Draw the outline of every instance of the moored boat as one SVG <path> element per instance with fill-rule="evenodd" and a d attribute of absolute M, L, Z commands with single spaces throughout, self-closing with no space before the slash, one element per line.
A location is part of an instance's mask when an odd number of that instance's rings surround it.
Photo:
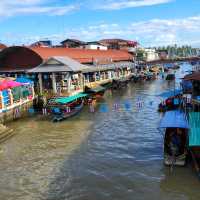
<path fill-rule="evenodd" d="M 200 128 L 199 124 L 200 120 L 200 112 L 190 112 L 189 115 L 189 123 L 190 127 L 189 136 L 189 149 L 192 159 L 194 166 L 195 169 L 199 178 L 200 178 Z"/>
<path fill-rule="evenodd" d="M 47 106 L 47 110 L 50 114 L 52 117 L 52 121 L 54 122 L 58 122 L 64 120 L 77 114 L 81 111 L 84 105 L 84 98 L 88 97 L 87 96 L 87 94 L 82 93 L 77 95 L 67 97 L 63 97 L 53 98 L 48 101 Z"/>
<path fill-rule="evenodd" d="M 112 88 L 115 89 L 119 89 L 125 87 L 128 83 L 130 79 L 130 77 L 121 77 L 123 78 L 115 79 L 114 78 L 113 83 Z"/>
<path fill-rule="evenodd" d="M 86 93 L 90 96 L 95 97 L 99 98 L 97 97 L 102 97 L 104 94 L 106 90 L 106 88 L 99 85 L 98 86 L 91 88 L 90 88 L 86 86 L 85 89 L 85 93 Z"/>
<path fill-rule="evenodd" d="M 189 125 L 186 116 L 183 112 L 176 110 L 177 111 L 172 111 L 166 112 L 160 123 L 159 128 L 159 129 L 163 130 L 164 128 L 164 164 L 173 168 L 173 166 L 184 166 L 186 163 L 187 151 L 188 137 L 188 133 Z"/>

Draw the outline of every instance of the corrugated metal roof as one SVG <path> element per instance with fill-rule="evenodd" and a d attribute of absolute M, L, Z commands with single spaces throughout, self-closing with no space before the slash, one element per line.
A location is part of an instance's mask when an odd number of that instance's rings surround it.
<path fill-rule="evenodd" d="M 132 62 L 117 62 L 115 63 L 106 64 L 100 65 L 88 65 L 86 66 L 90 67 L 90 71 L 89 69 L 85 70 L 82 71 L 84 72 L 88 72 L 101 71 L 110 70 L 119 68 L 123 69 L 122 68 L 130 67 L 128 68 L 134 68 L 135 66 L 136 65 Z"/>
<path fill-rule="evenodd" d="M 81 64 L 75 60 L 72 59 L 66 56 L 65 57 L 55 56 L 50 58 L 47 61 L 37 67 L 32 69 L 27 72 L 32 73 L 37 73 L 54 72 L 77 72 L 85 70 L 89 70 L 89 67 L 85 66 L 86 65 Z M 48 63 L 52 60 L 56 62 L 52 64 Z"/>

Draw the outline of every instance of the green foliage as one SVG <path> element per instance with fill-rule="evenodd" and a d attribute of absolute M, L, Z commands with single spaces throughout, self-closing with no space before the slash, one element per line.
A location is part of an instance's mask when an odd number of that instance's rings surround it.
<path fill-rule="evenodd" d="M 186 57 L 197 56 L 198 54 L 198 49 L 187 45 L 179 46 L 175 44 L 176 45 L 171 46 L 169 45 L 165 47 L 157 47 L 156 50 L 161 51 L 161 50 L 165 50 L 167 51 L 170 58 L 177 58 Z"/>
<path fill-rule="evenodd" d="M 137 49 L 136 52 L 136 56 L 137 60 L 144 61 L 146 59 L 146 55 L 145 51 L 141 49 Z"/>

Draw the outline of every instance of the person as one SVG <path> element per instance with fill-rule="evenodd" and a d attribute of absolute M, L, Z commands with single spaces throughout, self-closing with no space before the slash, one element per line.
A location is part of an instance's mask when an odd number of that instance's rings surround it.
<path fill-rule="evenodd" d="M 171 133 L 171 138 L 169 146 L 170 146 L 170 153 L 174 156 L 178 156 L 180 154 L 181 142 L 180 132 L 178 131 L 177 130 L 178 134 L 174 131 Z"/>

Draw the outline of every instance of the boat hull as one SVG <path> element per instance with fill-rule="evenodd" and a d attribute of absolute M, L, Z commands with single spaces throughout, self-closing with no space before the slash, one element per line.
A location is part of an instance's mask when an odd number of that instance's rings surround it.
<path fill-rule="evenodd" d="M 167 128 L 165 133 L 164 142 L 164 164 L 167 166 L 172 166 L 170 167 L 177 166 L 185 166 L 186 164 L 187 153 L 188 153 L 187 149 L 188 133 L 187 129 L 175 128 Z"/>
<path fill-rule="evenodd" d="M 174 157 L 166 154 L 164 157 L 164 164 L 167 166 L 173 166 L 171 165 L 176 166 L 185 166 L 186 164 L 186 154 L 181 155 L 177 157 L 174 159 Z"/>
<path fill-rule="evenodd" d="M 74 108 L 74 110 L 68 113 L 54 114 L 52 120 L 54 122 L 59 122 L 67 119 L 76 115 L 83 109 L 84 105 L 84 103 L 80 103 L 82 104 Z"/>

